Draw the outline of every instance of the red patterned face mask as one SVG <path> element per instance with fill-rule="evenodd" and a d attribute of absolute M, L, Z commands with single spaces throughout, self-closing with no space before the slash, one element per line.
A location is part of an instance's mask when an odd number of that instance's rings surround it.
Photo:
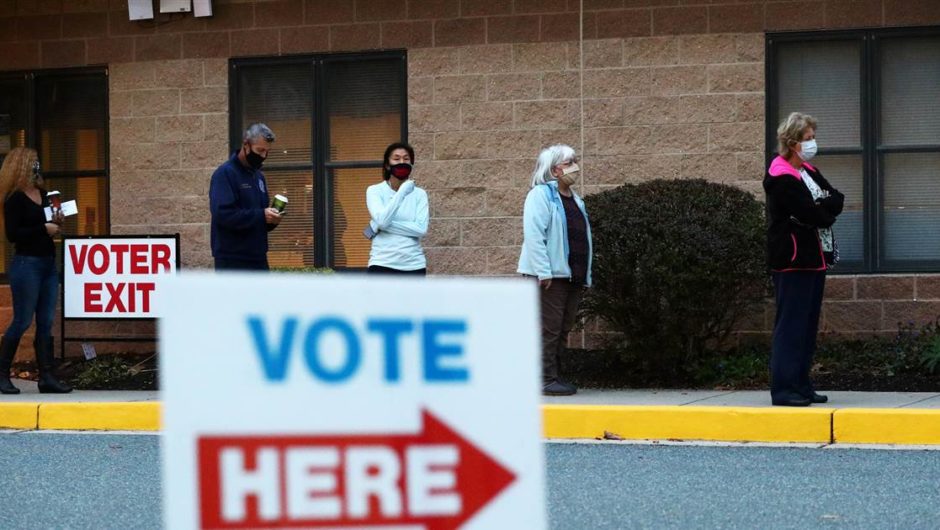
<path fill-rule="evenodd" d="M 410 177 L 413 167 L 410 163 L 401 163 L 399 164 L 391 165 L 388 169 L 388 175 L 393 176 L 400 180 L 406 180 Z"/>

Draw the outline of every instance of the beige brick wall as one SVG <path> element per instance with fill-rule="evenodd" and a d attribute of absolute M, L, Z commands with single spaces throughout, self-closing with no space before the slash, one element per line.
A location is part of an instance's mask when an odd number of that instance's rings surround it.
<path fill-rule="evenodd" d="M 409 132 L 417 151 L 416 181 L 428 189 L 432 208 L 431 232 L 426 243 L 432 273 L 452 274 L 514 274 L 521 234 L 521 210 L 534 160 L 541 146 L 559 142 L 569 143 L 584 155 L 580 189 L 587 194 L 626 183 L 659 178 L 704 178 L 757 192 L 763 172 L 763 34 L 755 33 L 605 39 L 586 42 L 582 93 L 578 42 L 503 44 L 410 50 L 409 55 Z M 582 103 L 584 107 L 584 147 L 581 142 Z"/>
<path fill-rule="evenodd" d="M 227 60 L 214 58 L 122 63 L 113 64 L 110 69 L 110 113 L 111 225 L 113 234 L 181 234 L 181 260 L 186 268 L 209 267 L 211 263 L 209 240 L 208 183 L 213 171 L 228 156 L 228 93 Z"/>
<path fill-rule="evenodd" d="M 129 22 L 126 0 L 44 0 L 40 1 L 0 1 L 0 39 L 6 43 L 0 71 L 107 64 L 110 72 L 110 115 L 111 222 L 114 234 L 180 232 L 184 268 L 208 267 L 211 262 L 208 237 L 207 186 L 212 170 L 227 157 L 228 112 L 227 59 L 232 57 L 396 48 L 408 48 L 409 130 L 419 163 L 415 176 L 430 193 L 432 222 L 426 243 L 431 271 L 436 274 L 511 275 L 515 269 L 521 235 L 521 208 L 534 158 L 540 146 L 558 142 L 570 143 L 584 154 L 581 190 L 590 193 L 624 183 L 659 178 L 704 178 L 758 192 L 763 169 L 764 31 L 940 24 L 940 2 L 933 0 L 685 0 L 679 1 L 583 0 L 584 67 L 581 71 L 577 0 L 213 0 L 214 16 L 205 20 L 179 14 L 159 15 L 154 22 Z M 898 318 L 926 319 L 940 310 L 940 281 L 934 276 L 831 278 L 824 314 L 824 330 L 892 331 Z M 76 324 L 80 332 L 148 333 L 146 324 Z M 747 330 L 766 335 L 773 313 L 771 307 L 753 315 Z M 9 321 L 9 290 L 0 287 L 0 325 Z M 602 331 L 592 324 L 577 344 L 594 344 Z"/>

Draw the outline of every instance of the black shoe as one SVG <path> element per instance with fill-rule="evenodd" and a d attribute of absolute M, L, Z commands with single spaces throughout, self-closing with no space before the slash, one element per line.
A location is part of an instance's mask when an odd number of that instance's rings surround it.
<path fill-rule="evenodd" d="M 0 339 L 0 394 L 19 394 L 20 390 L 13 385 L 9 376 L 13 358 L 15 355 L 19 341 L 12 341 L 2 336 Z"/>
<path fill-rule="evenodd" d="M 577 388 L 572 385 L 566 384 L 556 380 L 543 384 L 542 394 L 548 396 L 566 396 L 573 395 L 577 392 Z"/>
<path fill-rule="evenodd" d="M 775 406 L 805 407 L 811 405 L 811 400 L 807 398 L 801 397 L 796 398 L 782 399 L 773 399 L 771 403 Z"/>
<path fill-rule="evenodd" d="M 51 336 L 45 337 L 36 337 L 34 341 L 34 347 L 36 354 L 37 364 L 39 368 L 39 375 L 38 388 L 40 393 L 70 393 L 73 389 L 68 385 L 59 381 L 55 374 L 55 366 L 53 348 L 53 340 Z"/>
<path fill-rule="evenodd" d="M 8 372 L 6 374 L 0 375 L 0 394 L 19 394 L 20 390 L 11 383 Z"/>
<path fill-rule="evenodd" d="M 827 403 L 828 401 L 828 396 L 819 394 L 814 392 L 810 399 L 812 403 Z"/>

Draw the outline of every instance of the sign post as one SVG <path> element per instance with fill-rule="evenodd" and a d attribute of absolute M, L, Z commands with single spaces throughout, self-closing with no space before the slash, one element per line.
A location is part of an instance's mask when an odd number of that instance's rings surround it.
<path fill-rule="evenodd" d="M 540 431 L 537 291 L 534 282 L 503 279 L 432 279 L 281 275 L 185 274 L 168 284 L 166 303 L 174 309 L 159 320 L 164 418 L 165 523 L 169 529 L 208 528 L 546 528 Z"/>

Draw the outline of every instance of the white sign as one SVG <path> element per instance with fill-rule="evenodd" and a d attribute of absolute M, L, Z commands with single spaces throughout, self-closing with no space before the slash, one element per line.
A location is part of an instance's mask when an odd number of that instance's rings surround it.
<path fill-rule="evenodd" d="M 174 237 L 129 238 L 109 238 L 65 238 L 64 243 L 64 317 L 69 318 L 155 318 L 164 316 L 165 306 L 162 301 L 164 283 L 177 273 L 177 241 Z"/>
<path fill-rule="evenodd" d="M 71 200 L 61 203 L 61 211 L 62 215 L 66 217 L 78 214 L 77 203 L 75 200 Z M 44 208 L 45 216 L 47 221 L 52 221 L 53 215 L 52 208 L 48 206 Z"/>
<path fill-rule="evenodd" d="M 174 309 L 159 321 L 163 415 L 164 520 L 168 529 L 215 528 L 509 528 L 542 529 L 546 527 L 540 409 L 539 328 L 536 283 L 509 279 L 424 279 L 391 277 L 184 273 L 166 286 L 165 303 Z"/>

